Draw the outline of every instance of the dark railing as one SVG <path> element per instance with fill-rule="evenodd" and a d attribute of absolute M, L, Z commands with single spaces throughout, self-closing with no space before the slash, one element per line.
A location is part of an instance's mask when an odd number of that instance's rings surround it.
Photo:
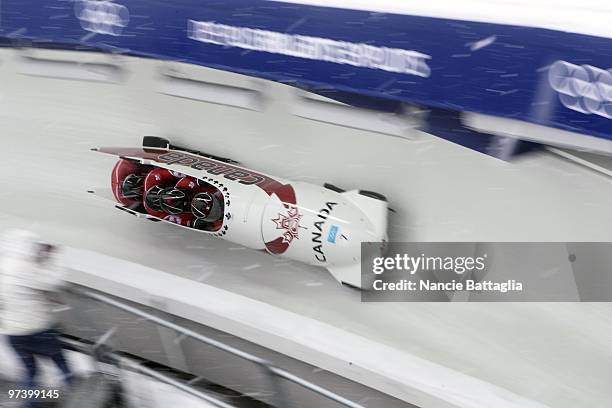
<path fill-rule="evenodd" d="M 134 360 L 106 349 L 101 355 L 93 351 L 98 344 L 92 346 L 69 338 L 63 338 L 62 340 L 65 346 L 70 349 L 87 354 L 97 354 L 97 357 L 114 363 L 119 367 L 138 373 L 143 374 L 156 380 L 174 387 L 188 394 L 196 397 L 218 408 L 237 408 L 236 406 L 229 404 L 206 393 L 201 391 L 194 387 L 186 383 L 177 380 L 169 376 L 162 374 L 157 371 L 142 365 L 142 362 Z"/>
<path fill-rule="evenodd" d="M 276 391 L 281 407 L 292 406 L 282 399 L 281 387 L 277 379 L 283 379 L 346 407 L 353 408 L 366 408 L 361 405 L 287 371 L 274 365 L 266 360 L 224 343 L 201 334 L 129 305 L 125 304 L 110 297 L 85 289 L 73 287 L 70 291 L 75 293 L 111 306 L 177 332 L 183 335 L 250 362 L 260 367 L 270 377 Z M 194 395 L 195 389 L 189 392 L 190 386 L 172 384 Z M 231 406 L 223 403 L 223 408 Z M 169 383 L 170 379 L 161 381 Z M 159 377 L 159 373 L 152 375 Z M 208 401 L 214 404 L 216 402 Z"/>

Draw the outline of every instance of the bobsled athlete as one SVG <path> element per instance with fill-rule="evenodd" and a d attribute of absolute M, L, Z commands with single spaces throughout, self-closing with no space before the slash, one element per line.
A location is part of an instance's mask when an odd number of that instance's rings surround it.
<path fill-rule="evenodd" d="M 176 188 L 188 192 L 183 203 L 183 208 L 188 207 L 195 218 L 191 227 L 208 231 L 215 231 L 221 228 L 223 223 L 224 205 L 224 198 L 221 192 L 213 186 L 201 180 L 197 180 L 191 177 L 185 177 L 176 184 Z"/>
<path fill-rule="evenodd" d="M 144 188 L 145 192 L 143 201 L 145 209 L 150 215 L 185 226 L 190 226 L 195 217 L 188 208 L 188 201 L 187 192 L 182 189 L 176 187 L 177 183 L 186 176 L 182 174 L 157 167 L 149 173 L 145 179 L 144 184 Z"/>
<path fill-rule="evenodd" d="M 132 209 L 137 210 L 142 208 L 142 202 L 145 176 L 151 171 L 152 167 L 139 164 L 129 160 L 122 159 L 117 162 L 112 171 L 111 178 L 111 183 L 113 194 L 116 200 L 121 203 Z"/>

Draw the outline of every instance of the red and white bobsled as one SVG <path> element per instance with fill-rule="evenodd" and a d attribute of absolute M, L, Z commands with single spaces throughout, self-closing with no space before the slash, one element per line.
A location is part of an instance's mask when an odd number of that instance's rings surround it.
<path fill-rule="evenodd" d="M 222 225 L 214 230 L 196 230 L 257 250 L 261 250 L 290 259 L 327 268 L 338 281 L 352 286 L 361 287 L 361 242 L 386 242 L 388 205 L 383 195 L 366 191 L 345 191 L 330 185 L 320 186 L 302 182 L 293 182 L 270 176 L 236 165 L 236 162 L 173 146 L 165 139 L 154 137 L 144 137 L 142 148 L 120 148 L 106 147 L 92 149 L 148 166 L 162 168 L 189 176 L 215 186 L 224 198 Z M 117 202 L 116 207 L 131 214 L 157 221 L 161 219 Z"/>

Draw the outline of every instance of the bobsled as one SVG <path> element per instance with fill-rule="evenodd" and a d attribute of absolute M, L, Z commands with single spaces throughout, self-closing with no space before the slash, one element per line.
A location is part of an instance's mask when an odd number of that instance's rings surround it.
<path fill-rule="evenodd" d="M 222 211 L 214 227 L 198 225 L 198 218 L 190 214 L 195 221 L 183 226 L 173 217 L 165 217 L 147 212 L 143 206 L 133 205 L 121 199 L 117 191 L 106 197 L 112 199 L 118 209 L 145 219 L 170 223 L 184 228 L 188 228 L 256 250 L 264 250 L 270 254 L 325 268 L 342 284 L 362 288 L 361 269 L 361 242 L 381 242 L 380 251 L 384 251 L 384 244 L 387 240 L 388 203 L 385 197 L 375 192 L 360 190 L 346 191 L 329 184 L 321 186 L 303 182 L 295 182 L 264 174 L 241 166 L 236 161 L 172 145 L 167 139 L 145 135 L 141 148 L 98 147 L 91 150 L 116 156 L 122 161 L 128 161 L 148 169 L 165 169 L 174 174 L 214 187 L 214 192 L 222 201 Z M 116 180 L 111 180 L 112 186 L 116 186 Z M 89 190 L 97 194 L 99 190 Z"/>

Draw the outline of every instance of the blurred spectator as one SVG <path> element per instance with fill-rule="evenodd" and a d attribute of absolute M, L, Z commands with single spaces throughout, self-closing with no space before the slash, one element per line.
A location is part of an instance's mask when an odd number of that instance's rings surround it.
<path fill-rule="evenodd" d="M 35 358 L 41 356 L 51 359 L 62 372 L 64 381 L 69 386 L 72 382 L 72 374 L 63 354 L 54 310 L 56 303 L 51 300 L 51 295 L 63 285 L 62 271 L 54 262 L 55 246 L 41 242 L 36 234 L 25 230 L 11 230 L 5 232 L 0 239 L 0 333 L 8 336 L 9 342 L 25 366 L 26 374 L 23 386 L 30 389 L 36 387 L 37 363 Z"/>

